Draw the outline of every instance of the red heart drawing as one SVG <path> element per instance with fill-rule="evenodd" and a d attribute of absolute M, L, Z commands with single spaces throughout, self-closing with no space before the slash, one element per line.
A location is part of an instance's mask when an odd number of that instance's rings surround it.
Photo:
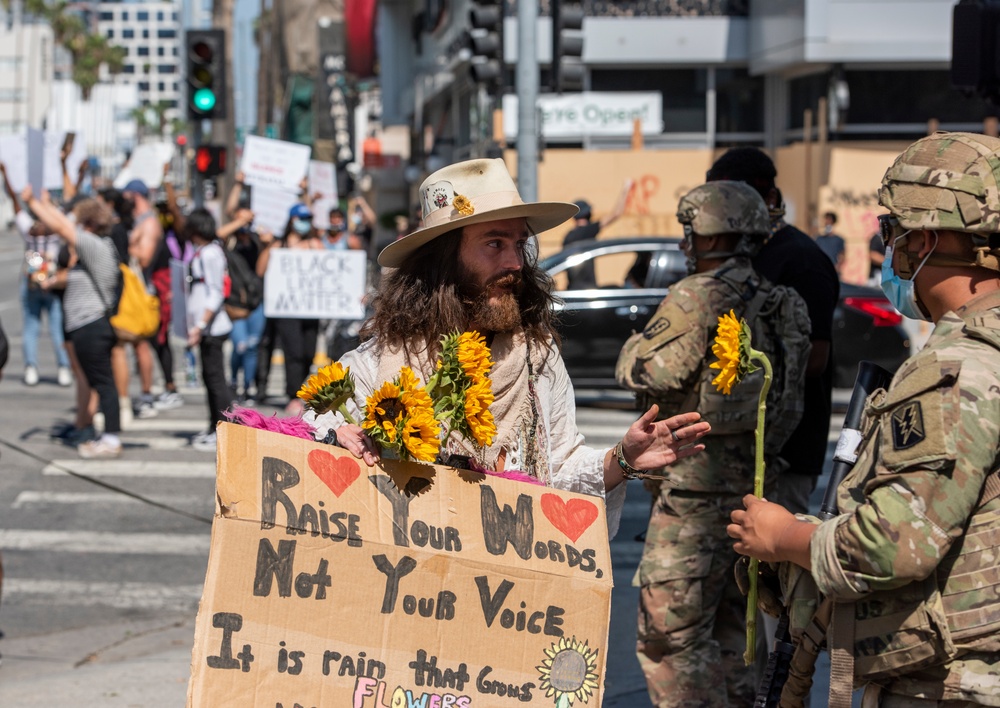
<path fill-rule="evenodd" d="M 308 465 L 319 478 L 338 497 L 360 476 L 360 467 L 356 461 L 348 457 L 337 457 L 324 450 L 314 449 L 308 455 Z"/>
<path fill-rule="evenodd" d="M 571 540 L 575 542 L 580 536 L 598 517 L 598 509 L 594 503 L 581 499 L 572 499 L 565 501 L 556 494 L 547 493 L 542 495 L 540 502 L 543 513 L 553 525 L 562 532 Z"/>

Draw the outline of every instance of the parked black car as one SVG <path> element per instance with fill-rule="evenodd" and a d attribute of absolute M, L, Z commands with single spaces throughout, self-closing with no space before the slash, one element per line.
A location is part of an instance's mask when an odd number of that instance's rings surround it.
<path fill-rule="evenodd" d="M 623 343 L 633 332 L 643 329 L 668 291 L 669 286 L 686 276 L 685 258 L 679 247 L 680 239 L 660 237 L 636 237 L 580 242 L 541 261 L 540 265 L 555 281 L 556 293 L 561 300 L 559 330 L 563 340 L 563 357 L 575 386 L 581 388 L 616 388 L 614 368 Z M 853 387 L 859 360 L 870 360 L 893 372 L 909 356 L 910 342 L 901 324 L 902 320 L 879 289 L 841 283 L 840 302 L 835 310 L 833 331 L 834 387 Z"/>

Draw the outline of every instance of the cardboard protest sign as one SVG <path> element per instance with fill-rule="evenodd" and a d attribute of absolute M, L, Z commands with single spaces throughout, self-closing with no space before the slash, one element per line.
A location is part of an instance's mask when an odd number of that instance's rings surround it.
<path fill-rule="evenodd" d="M 174 153 L 174 148 L 172 144 L 163 142 L 145 143 L 137 146 L 130 156 L 129 160 L 116 177 L 113 184 L 116 188 L 121 189 L 130 181 L 134 179 L 142 180 L 149 189 L 157 189 L 162 185 L 164 165 L 171 160 Z"/>
<path fill-rule="evenodd" d="M 27 181 L 33 188 L 35 194 L 39 196 L 44 188 L 44 165 L 45 135 L 43 131 L 28 127 L 27 133 Z"/>
<path fill-rule="evenodd" d="M 367 255 L 365 251 L 353 250 L 272 249 L 264 279 L 264 313 L 267 318 L 310 318 L 354 320 L 363 318 L 365 313 L 362 300 L 366 291 Z"/>
<path fill-rule="evenodd" d="M 247 137 L 244 143 L 240 167 L 246 183 L 254 187 L 260 186 L 277 188 L 298 193 L 303 178 L 307 176 L 311 151 L 309 146 L 251 135 Z"/>
<path fill-rule="evenodd" d="M 284 232 L 289 219 L 290 208 L 299 202 L 298 192 L 263 186 L 253 186 L 250 192 L 250 207 L 254 214 L 254 221 L 258 230 L 265 230 L 280 237 Z"/>
<path fill-rule="evenodd" d="M 187 267 L 183 261 L 171 258 L 169 263 L 171 283 L 171 332 L 175 335 L 186 339 L 188 335 L 186 304 L 187 286 Z"/>
<path fill-rule="evenodd" d="M 219 428 L 217 499 L 207 577 L 196 626 L 188 707 L 247 706 L 474 708 L 478 706 L 601 706 L 613 575 L 602 499 L 444 467 L 389 461 L 371 469 L 339 448 L 224 423 Z"/>

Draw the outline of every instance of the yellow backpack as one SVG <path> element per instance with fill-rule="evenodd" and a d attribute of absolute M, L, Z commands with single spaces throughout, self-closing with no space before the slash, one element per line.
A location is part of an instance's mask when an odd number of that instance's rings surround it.
<path fill-rule="evenodd" d="M 134 342 L 151 337 L 158 331 L 160 323 L 160 305 L 158 297 L 148 292 L 142 276 L 134 269 L 125 264 L 120 264 L 122 279 L 122 290 L 116 314 L 111 317 L 111 324 L 118 338 L 126 342 Z"/>

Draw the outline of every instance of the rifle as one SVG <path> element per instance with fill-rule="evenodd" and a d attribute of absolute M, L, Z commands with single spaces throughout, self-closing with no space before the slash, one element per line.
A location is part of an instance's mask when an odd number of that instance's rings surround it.
<path fill-rule="evenodd" d="M 795 692 L 807 694 L 811 685 L 815 661 L 825 628 L 829 622 L 830 602 L 824 602 L 813 622 L 799 644 L 792 644 L 789 629 L 789 618 L 787 612 L 782 613 L 775 635 L 775 646 L 768 658 L 768 664 L 754 703 L 754 708 L 771 708 L 779 705 L 790 671 L 794 676 Z M 873 362 L 861 361 L 842 429 L 833 458 L 833 464 L 819 515 L 824 521 L 838 515 L 836 492 L 839 486 L 856 462 L 858 449 L 862 440 L 860 429 L 866 400 L 872 392 L 881 387 L 887 387 L 892 377 L 891 373 Z"/>
<path fill-rule="evenodd" d="M 868 361 L 861 361 L 843 425 L 833 457 L 833 464 L 818 517 L 825 521 L 838 515 L 837 498 L 837 489 L 857 460 L 858 449 L 862 440 L 860 429 L 865 403 L 869 395 L 877 389 L 887 387 L 891 380 L 893 374 L 878 365 Z"/>

